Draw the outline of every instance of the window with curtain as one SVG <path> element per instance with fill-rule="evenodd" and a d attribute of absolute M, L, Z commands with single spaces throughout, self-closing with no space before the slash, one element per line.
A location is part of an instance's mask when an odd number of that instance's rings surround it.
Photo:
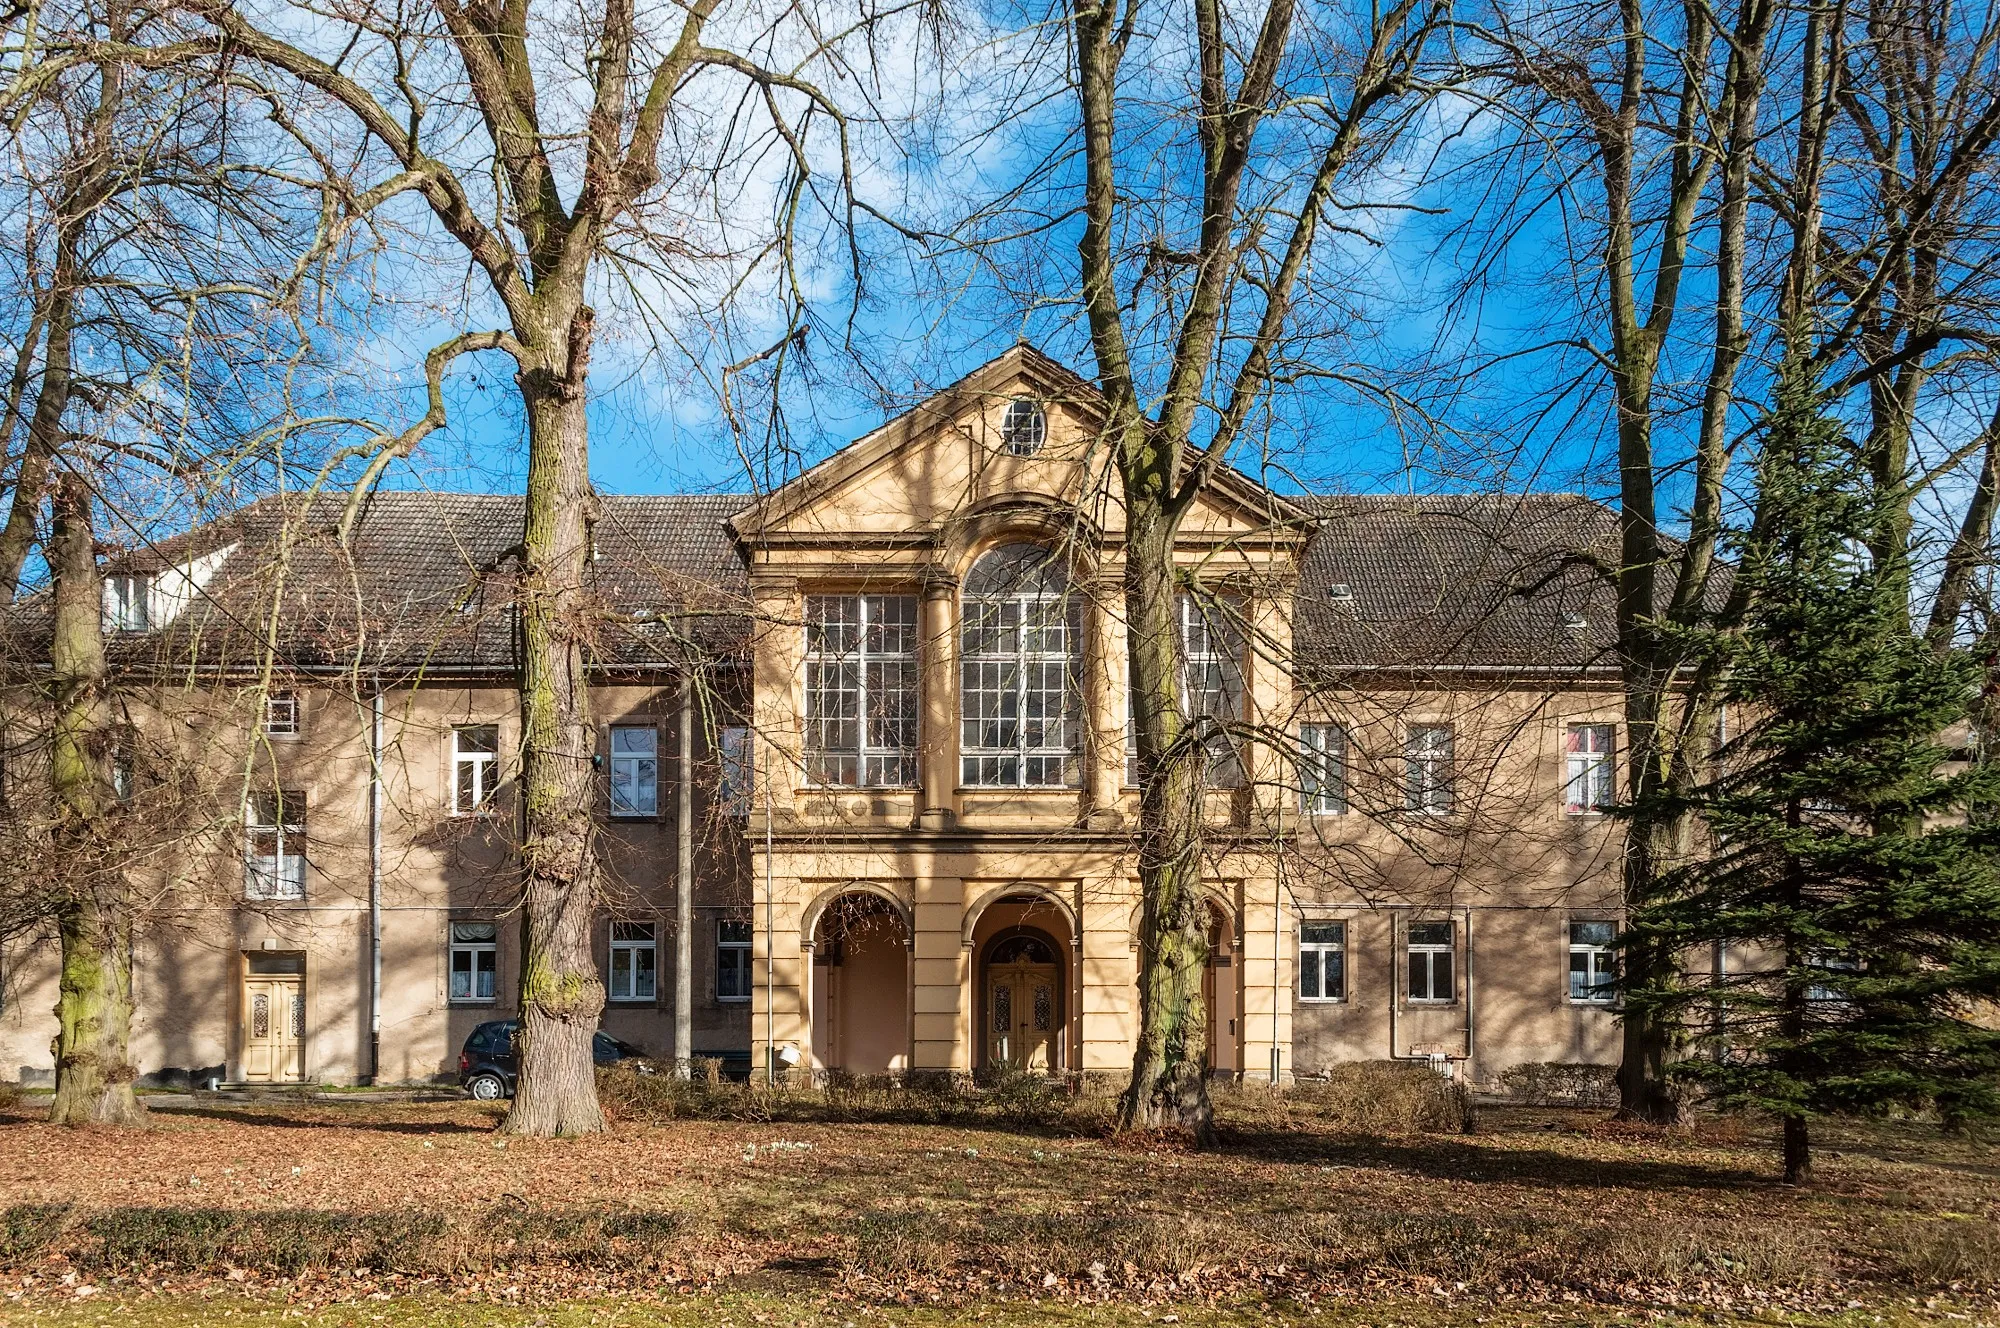
<path fill-rule="evenodd" d="M 1081 613 L 1059 553 L 1041 546 L 1011 543 L 984 554 L 967 575 L 962 598 L 960 673 L 962 783 L 971 787 L 1066 787 L 1078 783 L 1082 731 L 1078 688 Z"/>

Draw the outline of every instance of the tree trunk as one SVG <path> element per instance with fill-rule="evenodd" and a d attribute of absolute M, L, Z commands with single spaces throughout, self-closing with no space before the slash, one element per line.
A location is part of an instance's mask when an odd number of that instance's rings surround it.
<path fill-rule="evenodd" d="M 543 1137 L 581 1135 L 606 1128 L 596 1094 L 592 1042 L 605 997 L 590 939 L 598 897 L 592 816 L 595 786 L 585 649 L 586 589 L 593 497 L 589 478 L 585 388 L 593 314 L 574 301 L 570 318 L 551 322 L 563 334 L 533 348 L 544 357 L 517 374 L 529 422 L 529 461 L 521 583 L 518 594 L 522 744 L 522 851 L 526 922 L 518 1091 L 502 1131 Z"/>
<path fill-rule="evenodd" d="M 56 1085 L 51 1121 L 67 1125 L 143 1123 L 144 1113 L 133 1090 L 128 1045 L 132 1009 L 129 961 L 130 924 L 122 889 L 123 871 L 101 851 L 115 800 L 106 797 L 104 700 L 106 667 L 102 631 L 102 591 L 95 558 L 90 487 L 79 475 L 65 472 L 58 484 L 49 550 L 54 606 L 50 659 L 56 713 L 51 735 L 50 769 L 56 814 L 54 833 L 70 867 L 57 917 L 61 946 L 59 1029 L 55 1043 Z"/>
<path fill-rule="evenodd" d="M 1661 876 L 1685 853 L 1689 828 L 1684 814 L 1662 814 L 1654 804 L 1672 774 L 1659 691 L 1652 676 L 1627 664 L 1625 702 L 1629 751 L 1629 797 L 1634 809 L 1629 818 L 1623 868 L 1623 896 L 1628 913 L 1654 902 Z M 1675 1032 L 1668 1021 L 1650 1012 L 1627 1008 L 1621 1015 L 1621 1059 L 1616 1077 L 1620 1098 L 1618 1119 L 1670 1126 L 1684 1123 L 1684 1106 L 1666 1074 L 1676 1048 Z M 1620 985 L 1628 990 L 1650 990 L 1678 981 L 1679 955 L 1651 943 L 1628 945 L 1621 955 Z"/>
<path fill-rule="evenodd" d="M 1143 904 L 1140 938 L 1140 1028 L 1131 1081 L 1120 1103 L 1120 1127 L 1185 1128 L 1203 1145 L 1213 1140 L 1213 1124 L 1207 1084 L 1208 1013 L 1202 991 L 1209 942 L 1202 883 L 1203 744 L 1189 740 L 1179 702 L 1180 652 L 1171 522 L 1140 486 L 1128 485 L 1127 492 L 1142 495 L 1129 502 L 1125 576 L 1134 733 L 1141 773 L 1140 870 Z"/>
<path fill-rule="evenodd" d="M 1782 1140 L 1784 1179 L 1786 1184 L 1807 1185 L 1812 1182 L 1812 1166 L 1810 1153 L 1808 1120 L 1804 1115 L 1788 1114 L 1782 1120 Z"/>

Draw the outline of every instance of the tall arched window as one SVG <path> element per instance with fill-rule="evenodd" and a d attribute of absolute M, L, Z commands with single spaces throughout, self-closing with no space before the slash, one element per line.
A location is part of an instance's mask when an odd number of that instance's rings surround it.
<path fill-rule="evenodd" d="M 1081 728 L 1078 699 L 1080 611 L 1060 555 L 1037 544 L 1009 544 L 983 554 L 966 577 L 963 594 L 960 662 L 962 783 L 969 786 L 1069 787 L 1078 781 Z"/>

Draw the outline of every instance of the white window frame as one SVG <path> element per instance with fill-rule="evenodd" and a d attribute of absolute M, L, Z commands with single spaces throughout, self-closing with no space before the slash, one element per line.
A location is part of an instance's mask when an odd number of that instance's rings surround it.
<path fill-rule="evenodd" d="M 1857 974 L 1863 971 L 1864 965 L 1858 960 L 1820 952 L 1807 956 L 1804 966 L 1821 972 Z M 1807 987 L 1805 997 L 1808 1002 L 1821 1007 L 1844 1006 L 1850 1004 L 1850 998 L 1837 988 L 1815 983 Z"/>
<path fill-rule="evenodd" d="M 1608 723 L 1570 723 L 1565 728 L 1565 814 L 1574 817 L 1599 816 L 1616 804 L 1615 726 Z"/>
<path fill-rule="evenodd" d="M 658 944 L 657 928 L 653 922 L 615 921 L 611 922 L 607 974 L 607 1000 L 621 1004 L 649 1004 L 657 1001 L 659 985 Z M 649 990 L 639 991 L 638 986 L 641 974 L 639 960 L 642 954 L 650 959 L 645 974 Z"/>
<path fill-rule="evenodd" d="M 1615 940 L 1616 924 L 1608 920 L 1592 918 L 1572 918 L 1568 924 L 1568 965 L 1566 976 L 1568 999 L 1573 1005 L 1606 1006 L 1615 1003 L 1617 973 Z M 1579 936 L 1582 928 L 1609 928 L 1605 941 L 1600 942 Z M 1579 991 L 1579 973 L 1586 979 L 1583 990 Z"/>
<path fill-rule="evenodd" d="M 103 624 L 107 631 L 142 632 L 150 630 L 153 624 L 150 603 L 153 577 L 142 573 L 121 573 L 104 577 L 103 586 Z"/>
<path fill-rule="evenodd" d="M 715 992 L 718 1003 L 748 1003 L 752 995 L 754 924 L 745 920 L 723 919 L 716 923 L 716 967 Z M 724 978 L 733 974 L 741 991 L 725 991 Z M 725 964 L 724 955 L 731 956 Z"/>
<path fill-rule="evenodd" d="M 1027 457 L 1037 455 L 1047 443 L 1047 412 L 1033 397 L 1014 397 L 1003 410 L 999 430 L 1003 450 L 1010 456 Z"/>
<path fill-rule="evenodd" d="M 805 742 L 807 779 L 818 787 L 907 788 L 915 783 L 920 722 L 918 639 L 920 628 L 917 596 L 903 594 L 832 594 L 806 596 Z"/>
<path fill-rule="evenodd" d="M 1210 718 L 1223 725 L 1241 725 L 1247 714 L 1246 642 L 1243 627 L 1244 604 L 1236 597 L 1207 592 L 1183 591 L 1177 597 L 1182 649 L 1181 697 L 1184 713 L 1191 723 Z M 1211 788 L 1237 788 L 1243 783 L 1243 765 L 1234 735 L 1223 734 L 1210 741 L 1207 781 Z"/>
<path fill-rule="evenodd" d="M 610 814 L 617 818 L 645 818 L 658 816 L 659 810 L 659 779 L 658 730 L 650 725 L 611 725 L 608 736 L 608 777 Z"/>
<path fill-rule="evenodd" d="M 1405 810 L 1411 814 L 1441 816 L 1453 813 L 1455 800 L 1455 730 L 1449 723 L 1412 724 L 1406 731 L 1404 745 L 1405 782 Z"/>
<path fill-rule="evenodd" d="M 1343 815 L 1349 811 L 1347 796 L 1348 733 L 1343 726 L 1332 722 L 1300 725 L 1298 764 L 1301 810 L 1308 815 Z"/>
<path fill-rule="evenodd" d="M 451 1005 L 493 1005 L 498 1000 L 498 923 L 485 919 L 457 919 L 448 922 L 447 998 Z M 462 957 L 465 961 L 465 970 L 468 976 L 469 994 L 461 995 L 455 988 Z M 489 990 L 482 994 L 478 989 L 482 972 L 489 980 Z M 471 931 L 485 928 L 486 939 L 474 939 Z M 467 929 L 468 935 L 461 937 L 460 928 Z"/>
<path fill-rule="evenodd" d="M 245 900 L 264 902 L 302 901 L 305 897 L 306 853 L 306 799 L 302 791 L 292 790 L 271 794 L 253 794 L 245 810 Z"/>
<path fill-rule="evenodd" d="M 488 814 L 493 810 L 498 768 L 499 728 L 492 724 L 454 725 L 451 738 L 450 807 L 453 816 L 472 816 Z M 492 751 L 467 750 L 463 745 L 465 736 L 473 732 L 492 733 Z M 470 776 L 470 798 L 466 797 L 465 786 L 468 772 Z"/>
<path fill-rule="evenodd" d="M 262 728 L 265 735 L 277 737 L 299 737 L 302 733 L 303 707 L 298 692 L 287 690 L 276 690 L 265 693 L 262 703 Z"/>
<path fill-rule="evenodd" d="M 1300 924 L 1299 947 L 1298 1000 L 1307 1003 L 1332 1004 L 1345 1002 L 1347 998 L 1346 973 L 1346 921 L 1327 919 L 1303 919 Z M 1331 995 L 1325 990 L 1328 957 L 1338 958 L 1339 990 Z"/>
<path fill-rule="evenodd" d="M 1404 992 L 1409 1005 L 1444 1006 L 1455 1004 L 1457 1000 L 1456 925 L 1455 920 L 1437 919 L 1416 919 L 1405 924 L 1405 953 Z M 1445 940 L 1440 942 L 1433 939 L 1417 940 L 1418 929 L 1445 928 Z M 1413 988 L 1420 956 L 1422 960 L 1425 994 L 1419 996 Z M 1440 958 L 1445 971 L 1447 994 L 1438 996 L 1438 970 Z"/>

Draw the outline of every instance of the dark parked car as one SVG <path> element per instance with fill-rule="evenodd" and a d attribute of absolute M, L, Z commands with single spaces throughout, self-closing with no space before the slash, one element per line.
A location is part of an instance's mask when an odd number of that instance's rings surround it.
<path fill-rule="evenodd" d="M 499 1020 L 479 1024 L 469 1035 L 459 1056 L 459 1083 L 474 1099 L 497 1100 L 514 1096 L 518 1070 L 514 1042 L 519 1020 Z M 600 1030 L 593 1035 L 593 1060 L 601 1067 L 629 1058 L 644 1062 L 645 1054 L 640 1048 L 612 1037 Z"/>

